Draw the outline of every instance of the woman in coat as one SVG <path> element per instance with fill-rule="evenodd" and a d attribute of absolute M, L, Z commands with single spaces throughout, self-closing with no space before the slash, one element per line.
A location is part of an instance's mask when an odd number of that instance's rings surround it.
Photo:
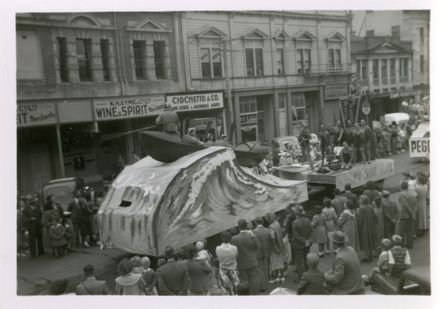
<path fill-rule="evenodd" d="M 381 243 L 385 236 L 384 211 L 382 205 L 382 197 L 380 196 L 373 201 L 373 210 L 377 220 L 376 227 L 376 255 L 379 255 L 381 251 L 382 244 Z"/>
<path fill-rule="evenodd" d="M 338 219 L 338 229 L 343 231 L 348 238 L 347 245 L 352 247 L 355 251 L 359 251 L 359 240 L 357 224 L 356 218 L 355 205 L 353 200 L 348 199 L 346 203 L 346 209 L 343 211 Z"/>
<path fill-rule="evenodd" d="M 145 285 L 142 279 L 143 274 L 132 273 L 133 266 L 129 259 L 124 259 L 118 263 L 118 271 L 121 275 L 115 279 L 115 295 L 145 295 Z"/>
<path fill-rule="evenodd" d="M 275 214 L 271 213 L 267 215 L 267 220 L 270 224 L 269 227 L 272 243 L 272 251 L 270 255 L 269 270 L 270 268 L 271 278 L 272 278 L 271 283 L 278 282 L 282 282 L 285 280 L 283 275 L 284 265 L 284 255 L 283 234 L 282 229 L 279 223 L 276 219 Z"/>
<path fill-rule="evenodd" d="M 318 246 L 319 251 L 318 256 L 321 257 L 325 255 L 325 246 L 327 238 L 326 235 L 326 229 L 325 225 L 326 217 L 322 212 L 322 210 L 321 206 L 316 206 L 314 209 L 315 214 L 312 219 L 313 234 L 312 235 L 312 242 L 317 244 Z"/>
<path fill-rule="evenodd" d="M 361 195 L 359 199 L 360 201 L 360 206 L 358 212 L 357 218 L 357 222 L 359 233 L 359 240 L 360 250 L 364 252 L 365 256 L 364 261 L 371 261 L 376 248 L 376 229 L 377 219 L 372 206 L 370 205 L 368 197 L 365 195 Z"/>

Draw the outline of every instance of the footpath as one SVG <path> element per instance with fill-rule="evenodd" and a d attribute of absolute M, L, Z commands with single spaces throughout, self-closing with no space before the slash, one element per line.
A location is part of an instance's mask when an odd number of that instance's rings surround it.
<path fill-rule="evenodd" d="M 116 268 L 118 261 L 128 254 L 118 249 L 110 249 L 100 250 L 98 246 L 88 248 L 80 248 L 61 258 L 57 259 L 46 253 L 47 254 L 31 259 L 27 257 L 17 260 L 17 295 L 33 295 L 46 294 L 50 286 L 51 282 L 62 279 L 68 279 L 68 291 L 74 291 L 75 287 L 83 278 L 83 266 L 90 264 L 94 265 L 97 275 L 102 274 L 113 273 Z"/>

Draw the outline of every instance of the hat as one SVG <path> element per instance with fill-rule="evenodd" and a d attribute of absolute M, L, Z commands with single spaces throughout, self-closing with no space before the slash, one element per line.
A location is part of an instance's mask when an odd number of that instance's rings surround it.
<path fill-rule="evenodd" d="M 382 193 L 382 194 L 384 197 L 388 197 L 390 194 L 391 193 L 387 190 L 383 190 Z"/>
<path fill-rule="evenodd" d="M 332 242 L 338 244 L 343 244 L 347 242 L 349 240 L 345 233 L 342 231 L 337 231 L 333 233 L 328 234 Z"/>
<path fill-rule="evenodd" d="M 396 234 L 392 236 L 392 242 L 397 245 L 398 243 L 399 245 L 402 241 L 402 237 L 399 235 Z"/>
<path fill-rule="evenodd" d="M 293 207 L 292 208 L 293 212 L 297 214 L 304 215 L 305 213 L 305 212 L 302 206 L 301 205 L 297 205 Z"/>
<path fill-rule="evenodd" d="M 223 138 L 228 136 L 226 134 L 222 134 L 221 137 Z"/>

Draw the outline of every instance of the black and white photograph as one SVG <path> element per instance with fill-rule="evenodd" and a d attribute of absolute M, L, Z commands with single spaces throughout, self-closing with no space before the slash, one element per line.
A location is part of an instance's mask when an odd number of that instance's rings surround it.
<path fill-rule="evenodd" d="M 14 13 L 15 42 L 9 42 L 14 51 L 6 61 L 15 63 L 15 70 L 9 78 L 15 82 L 15 130 L 9 134 L 12 142 L 3 145 L 15 151 L 11 179 L 16 210 L 8 203 L 7 221 L 14 226 L 10 253 L 16 264 L 16 297 L 43 296 L 188 296 L 267 296 L 293 303 L 305 296 L 355 295 L 360 296 L 431 296 L 432 225 L 431 196 L 436 193 L 432 181 L 430 135 L 431 103 L 431 44 L 433 19 L 431 9 L 352 9 L 347 1 L 346 9 L 309 10 L 279 7 L 270 9 L 174 10 L 172 6 L 159 10 L 141 8 L 122 10 L 19 10 Z"/>

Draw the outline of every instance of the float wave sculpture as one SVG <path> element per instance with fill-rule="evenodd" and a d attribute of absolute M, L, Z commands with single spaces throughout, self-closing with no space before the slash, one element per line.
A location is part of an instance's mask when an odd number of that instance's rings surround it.
<path fill-rule="evenodd" d="M 235 226 L 239 218 L 252 220 L 269 212 L 284 209 L 290 202 L 302 202 L 307 200 L 307 187 L 305 181 L 290 181 L 271 176 L 261 176 L 253 174 L 250 169 L 242 168 L 237 164 L 233 150 L 223 147 L 209 147 L 181 158 L 173 163 L 166 164 L 147 157 L 130 166 L 126 167 L 114 181 L 98 212 L 98 220 L 102 241 L 111 241 L 113 246 L 129 252 L 157 256 L 163 253 L 166 246 L 170 245 L 176 248 L 213 235 Z"/>

